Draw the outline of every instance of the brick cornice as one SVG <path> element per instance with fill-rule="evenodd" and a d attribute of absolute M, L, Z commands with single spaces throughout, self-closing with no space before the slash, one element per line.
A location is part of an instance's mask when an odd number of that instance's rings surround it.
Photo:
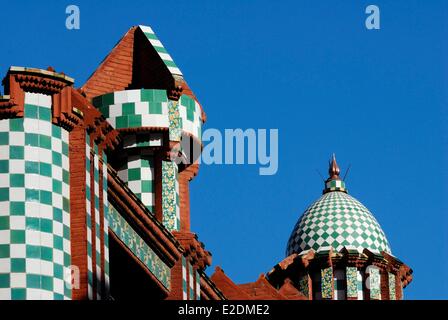
<path fill-rule="evenodd" d="M 197 235 L 193 233 L 189 232 L 184 232 L 174 231 L 173 234 L 185 250 L 185 255 L 190 261 L 192 265 L 197 267 L 200 270 L 205 270 L 206 267 L 211 265 L 212 260 L 211 253 L 204 248 L 204 244 L 198 240 Z"/>

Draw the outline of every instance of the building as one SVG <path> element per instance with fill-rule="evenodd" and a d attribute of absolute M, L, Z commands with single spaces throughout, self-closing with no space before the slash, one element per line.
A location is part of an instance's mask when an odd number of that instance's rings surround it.
<path fill-rule="evenodd" d="M 334 159 L 323 196 L 307 211 L 294 230 L 288 245 L 287 258 L 253 283 L 236 285 L 219 267 L 209 279 L 204 270 L 211 264 L 211 254 L 190 229 L 189 183 L 198 173 L 197 150 L 201 149 L 201 129 L 206 119 L 204 110 L 185 80 L 180 70 L 150 27 L 137 25 L 127 32 L 83 85 L 75 89 L 73 79 L 50 67 L 46 70 L 11 66 L 3 80 L 5 95 L 0 96 L 0 299 L 70 299 L 79 300 L 152 298 L 185 300 L 212 299 L 383 299 L 402 298 L 401 289 L 411 281 L 411 270 L 391 254 L 385 237 L 375 220 L 361 204 L 347 194 Z M 328 232 L 330 226 L 316 222 L 323 206 L 335 218 L 339 212 L 333 211 L 331 205 L 342 202 L 353 207 L 349 213 L 370 225 L 363 231 L 375 232 L 362 242 L 345 235 L 349 227 L 333 237 L 338 242 L 336 246 L 320 230 Z M 378 268 L 366 271 L 372 265 Z"/>

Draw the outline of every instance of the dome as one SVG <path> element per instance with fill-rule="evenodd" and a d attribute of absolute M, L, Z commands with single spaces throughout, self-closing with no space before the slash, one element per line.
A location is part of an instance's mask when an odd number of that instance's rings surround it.
<path fill-rule="evenodd" d="M 365 248 L 374 253 L 380 253 L 383 251 L 391 253 L 390 247 L 385 235 L 380 226 L 374 217 L 366 207 L 353 197 L 348 194 L 345 188 L 345 183 L 339 177 L 339 171 L 334 154 L 330 166 L 330 177 L 326 182 L 326 187 L 323 195 L 308 208 L 299 219 L 294 228 L 288 242 L 286 252 L 287 256 L 307 250 L 312 249 L 317 252 L 331 247 L 338 252 L 345 247 L 349 250 L 356 250 L 361 253 Z"/>

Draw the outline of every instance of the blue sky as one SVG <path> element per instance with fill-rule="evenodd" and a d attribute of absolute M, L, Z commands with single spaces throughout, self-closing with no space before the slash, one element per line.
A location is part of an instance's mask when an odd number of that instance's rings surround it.
<path fill-rule="evenodd" d="M 199 175 L 191 184 L 192 227 L 213 254 L 214 266 L 219 265 L 237 282 L 251 282 L 283 259 L 287 240 L 296 221 L 307 206 L 321 195 L 323 184 L 315 169 L 326 175 L 328 157 L 335 152 L 343 172 L 351 164 L 350 172 L 346 182 L 350 192 L 372 211 L 388 237 L 393 253 L 414 269 L 414 280 L 404 293 L 408 299 L 448 299 L 448 283 L 444 273 L 448 268 L 447 144 L 448 60 L 448 2 L 444 1 L 260 1 L 109 1 L 105 3 L 76 0 L 72 2 L 10 1 L 2 6 L 2 49 L 0 53 L 0 69 L 4 74 L 10 65 L 45 68 L 49 65 L 75 78 L 77 87 L 82 84 L 129 27 L 139 24 L 150 25 L 170 52 L 205 109 L 208 117 L 206 128 L 279 128 L 279 170 L 275 176 L 260 176 L 255 165 L 202 166 Z M 369 31 L 364 27 L 365 7 L 374 3 L 381 9 L 381 30 Z M 81 30 L 70 31 L 65 28 L 65 6 L 77 4 L 81 11 Z"/>

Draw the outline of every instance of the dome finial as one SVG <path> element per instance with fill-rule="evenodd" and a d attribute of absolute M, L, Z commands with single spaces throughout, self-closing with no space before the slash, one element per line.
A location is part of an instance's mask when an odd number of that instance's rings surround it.
<path fill-rule="evenodd" d="M 340 169 L 336 161 L 336 158 L 335 153 L 333 153 L 332 158 L 329 164 L 329 180 L 338 180 L 340 179 L 339 175 L 340 173 Z"/>
<path fill-rule="evenodd" d="M 331 159 L 329 162 L 329 177 L 325 182 L 325 188 L 322 193 L 332 192 L 333 191 L 338 191 L 347 192 L 344 181 L 340 178 L 340 169 L 336 161 L 336 157 L 334 153 L 333 154 Z"/>

